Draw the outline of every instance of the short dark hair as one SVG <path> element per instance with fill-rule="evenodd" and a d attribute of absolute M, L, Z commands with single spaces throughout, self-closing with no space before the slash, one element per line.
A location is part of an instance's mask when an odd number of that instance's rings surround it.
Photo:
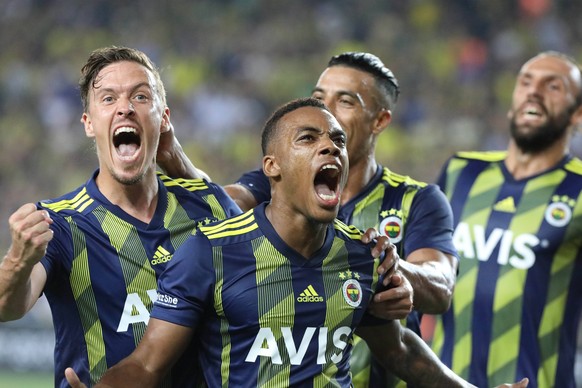
<path fill-rule="evenodd" d="M 400 92 L 398 81 L 391 70 L 385 66 L 383 62 L 376 56 L 372 54 L 364 52 L 346 52 L 333 56 L 328 63 L 328 67 L 337 66 L 344 66 L 349 67 L 371 74 L 374 78 L 385 99 L 386 109 L 393 109 L 397 102 Z"/>
<path fill-rule="evenodd" d="M 317 98 L 307 97 L 293 100 L 279 107 L 270 117 L 266 122 L 262 130 L 261 141 L 261 146 L 263 155 L 267 155 L 267 150 L 269 145 L 276 135 L 278 125 L 282 117 L 291 112 L 303 107 L 316 107 L 331 113 L 325 104 Z"/>
<path fill-rule="evenodd" d="M 146 54 L 136 49 L 125 47 L 109 46 L 94 50 L 81 70 L 81 77 L 79 81 L 79 86 L 84 113 L 87 111 L 89 90 L 98 82 L 97 77 L 98 73 L 105 67 L 116 62 L 127 61 L 135 62 L 142 65 L 152 72 L 158 85 L 154 85 L 155 91 L 161 98 L 164 105 L 166 105 L 166 96 L 165 89 L 158 70 L 156 66 Z"/>

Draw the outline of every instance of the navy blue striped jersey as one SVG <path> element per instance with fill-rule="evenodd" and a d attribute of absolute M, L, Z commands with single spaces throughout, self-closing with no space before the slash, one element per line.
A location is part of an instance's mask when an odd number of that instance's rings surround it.
<path fill-rule="evenodd" d="M 349 357 L 353 332 L 364 316 L 368 304 L 379 282 L 376 270 L 381 259 L 371 257 L 371 246 L 361 243 L 361 231 L 336 220 L 328 226 L 324 245 L 308 260 L 289 247 L 277 234 L 265 215 L 267 203 L 263 203 L 247 213 L 212 225 L 203 227 L 179 249 L 159 281 L 159 296 L 152 312 L 152 317 L 188 327 L 196 327 L 196 338 L 201 341 L 200 361 L 209 387 L 229 386 L 233 387 L 350 386 Z"/>
<path fill-rule="evenodd" d="M 540 174 L 519 180 L 514 179 L 505 166 L 506 152 L 473 152 L 456 154 L 443 168 L 439 184 L 451 202 L 456 226 L 453 238 L 460 256 L 459 271 L 452 308 L 437 324 L 433 347 L 442 360 L 458 374 L 479 387 L 487 387 L 528 377 L 532 387 L 575 387 L 574 368 L 578 326 L 582 305 L 582 161 L 568 155 L 556 166 Z"/>
<path fill-rule="evenodd" d="M 341 206 L 338 218 L 347 224 L 353 225 L 360 229 L 375 228 L 382 234 L 387 235 L 396 246 L 401 258 L 406 258 L 409 253 L 422 248 L 432 248 L 456 256 L 456 252 L 452 241 L 453 221 L 449 203 L 437 186 L 419 182 L 407 176 L 397 174 L 385 167 L 379 166 L 373 178 L 359 194 Z M 354 386 L 360 388 L 370 386 L 387 386 L 386 374 L 376 362 L 371 369 L 371 355 L 365 343 L 356 339 L 352 360 L 352 372 L 354 376 Z M 255 170 L 245 174 L 238 179 L 237 183 L 247 187 L 253 194 L 256 200 L 262 202 L 270 199 L 270 188 L 268 180 L 261 170 Z M 407 318 L 407 327 L 420 335 L 419 315 L 415 311 Z"/>
<path fill-rule="evenodd" d="M 100 193 L 95 181 L 96 173 L 84 185 L 71 192 L 56 199 L 39 202 L 38 207 L 47 210 L 54 222 L 51 228 L 55 234 L 42 261 L 48 276 L 44 292 L 51 308 L 56 336 L 55 355 L 55 386 L 69 387 L 63 375 L 65 368 L 71 366 L 85 384 L 91 385 L 98 381 L 106 369 L 130 354 L 142 337 L 147 325 L 153 303 L 157 296 L 157 278 L 172 259 L 175 250 L 193 234 L 196 227 L 240 213 L 240 209 L 219 186 L 202 180 L 174 180 L 158 173 L 158 201 L 155 213 L 149 225 L 137 220 L 109 201 Z M 192 371 L 191 360 L 186 360 L 190 365 L 172 374 L 164 386 L 187 387 L 193 374 L 185 375 L 182 371 Z"/>

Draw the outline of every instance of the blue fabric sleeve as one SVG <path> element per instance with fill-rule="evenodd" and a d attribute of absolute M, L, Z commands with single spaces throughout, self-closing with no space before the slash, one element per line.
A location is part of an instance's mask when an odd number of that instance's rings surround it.
<path fill-rule="evenodd" d="M 211 246 L 205 236 L 198 234 L 189 238 L 174 254 L 168 265 L 158 280 L 158 298 L 154 304 L 151 317 L 184 326 L 196 328 L 204 315 L 212 305 L 214 292 L 215 274 L 213 263 Z"/>
<path fill-rule="evenodd" d="M 235 183 L 242 185 L 250 191 L 258 204 L 265 202 L 270 201 L 271 197 L 270 184 L 268 179 L 261 168 L 254 170 L 250 171 L 243 174 Z"/>
<path fill-rule="evenodd" d="M 406 226 L 404 241 L 404 251 L 409 253 L 422 248 L 432 248 L 459 257 L 452 241 L 453 225 L 453 217 L 451 207 L 444 194 L 436 185 L 432 184 L 421 189 L 416 195 L 413 200 Z"/>
<path fill-rule="evenodd" d="M 232 198 L 227 194 L 223 187 L 217 184 L 211 182 L 207 182 L 208 186 L 214 189 L 216 197 L 223 208 L 225 212 L 226 218 L 230 218 L 230 217 L 238 215 L 242 213 L 242 211 Z"/>
<path fill-rule="evenodd" d="M 50 228 L 53 232 L 53 239 L 49 242 L 45 255 L 40 262 L 44 267 L 47 274 L 47 280 L 45 286 L 45 290 L 48 285 L 54 281 L 60 281 L 57 275 L 62 273 L 63 269 L 72 265 L 72 258 L 73 254 L 72 247 L 73 244 L 69 225 L 62 217 L 51 211 L 37 204 L 37 208 L 48 211 L 53 222 Z"/>

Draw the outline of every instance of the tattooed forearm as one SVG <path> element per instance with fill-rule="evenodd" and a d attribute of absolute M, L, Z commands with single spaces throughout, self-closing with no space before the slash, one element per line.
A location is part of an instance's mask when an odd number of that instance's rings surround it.
<path fill-rule="evenodd" d="M 425 387 L 475 387 L 456 375 L 447 367 L 443 364 L 422 339 L 409 329 L 402 327 L 398 321 L 387 321 L 386 325 L 359 328 L 357 332 L 367 343 L 375 357 L 381 362 L 388 371 L 410 384 Z"/>

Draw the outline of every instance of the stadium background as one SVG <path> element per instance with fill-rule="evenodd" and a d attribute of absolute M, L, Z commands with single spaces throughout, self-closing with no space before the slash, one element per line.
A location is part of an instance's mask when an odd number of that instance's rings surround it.
<path fill-rule="evenodd" d="M 395 72 L 403 90 L 390 127 L 380 138 L 377 158 L 394 170 L 433 182 L 441 165 L 453 151 L 473 149 L 504 149 L 507 139 L 506 113 L 516 72 L 523 61 L 541 50 L 559 49 L 582 61 L 582 2 L 575 0 L 527 0 L 505 1 L 454 0 L 361 1 L 333 0 L 252 0 L 146 1 L 0 0 L 0 220 L 0 252 L 6 252 L 10 241 L 6 218 L 22 203 L 52 197 L 70 190 L 84 182 L 96 166 L 96 157 L 80 123 L 81 108 L 77 87 L 79 70 L 91 50 L 106 45 L 128 45 L 145 51 L 161 68 L 176 131 L 189 156 L 217 182 L 225 185 L 260 163 L 259 128 L 273 108 L 293 98 L 308 95 L 330 56 L 348 49 L 374 52 Z M 0 387 L 50 387 L 53 339 L 50 312 L 43 299 L 27 317 L 17 322 L 0 323 Z M 574 138 L 574 154 L 582 156 L 582 135 Z"/>

